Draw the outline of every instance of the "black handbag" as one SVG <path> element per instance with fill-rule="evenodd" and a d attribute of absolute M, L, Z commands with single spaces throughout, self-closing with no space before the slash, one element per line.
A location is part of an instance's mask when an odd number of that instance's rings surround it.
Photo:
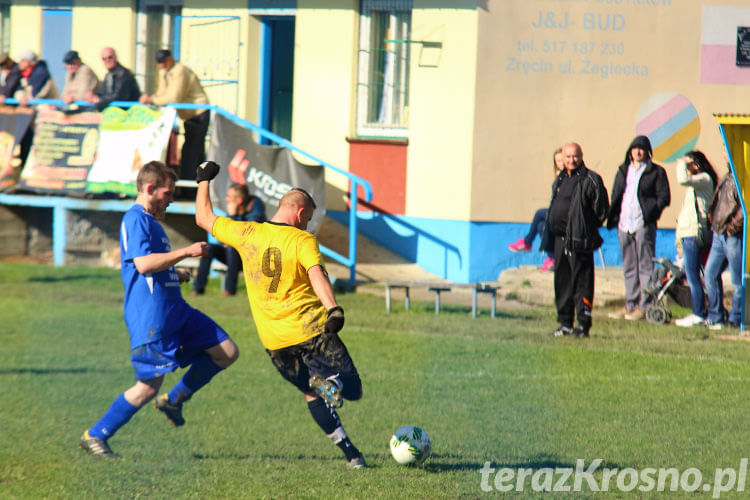
<path fill-rule="evenodd" d="M 697 198 L 694 191 L 694 201 L 698 224 L 698 231 L 696 237 L 696 244 L 700 251 L 707 251 L 711 248 L 713 236 L 713 232 L 707 218 L 702 216 L 697 202 Z"/>

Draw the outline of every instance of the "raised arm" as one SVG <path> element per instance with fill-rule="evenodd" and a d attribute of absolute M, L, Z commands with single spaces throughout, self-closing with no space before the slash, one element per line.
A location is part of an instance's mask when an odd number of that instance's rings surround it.
<path fill-rule="evenodd" d="M 212 231 L 213 225 L 217 217 L 214 213 L 209 194 L 210 181 L 219 173 L 219 165 L 211 161 L 206 161 L 199 165 L 196 172 L 196 179 L 198 186 L 196 197 L 196 224 L 208 232 Z"/>

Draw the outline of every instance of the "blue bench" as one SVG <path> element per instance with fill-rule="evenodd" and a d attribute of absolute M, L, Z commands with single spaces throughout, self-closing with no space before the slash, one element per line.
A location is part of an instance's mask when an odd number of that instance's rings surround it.
<path fill-rule="evenodd" d="M 500 287 L 499 285 L 487 283 L 479 283 L 459 284 L 447 282 L 432 281 L 404 280 L 389 280 L 385 282 L 386 294 L 385 298 L 386 302 L 386 309 L 387 313 L 391 313 L 391 289 L 403 289 L 405 294 L 405 310 L 409 312 L 410 306 L 410 288 L 425 288 L 430 291 L 435 293 L 435 314 L 439 315 L 441 304 L 441 293 L 450 291 L 455 288 L 460 289 L 472 289 L 472 316 L 474 319 L 477 315 L 477 296 L 480 294 L 487 294 L 491 295 L 491 317 L 494 318 L 496 314 L 496 299 L 497 291 Z"/>

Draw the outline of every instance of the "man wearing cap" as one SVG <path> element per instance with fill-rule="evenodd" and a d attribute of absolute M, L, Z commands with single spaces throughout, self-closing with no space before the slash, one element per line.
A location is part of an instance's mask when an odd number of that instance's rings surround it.
<path fill-rule="evenodd" d="M 644 309 L 651 297 L 643 290 L 648 288 L 653 270 L 653 258 L 655 253 L 656 231 L 657 222 L 663 211 L 670 203 L 670 189 L 666 172 L 662 166 L 652 162 L 652 149 L 650 141 L 647 136 L 638 136 L 631 143 L 626 153 L 624 163 L 619 166 L 614 182 L 607 225 L 608 229 L 617 228 L 622 254 L 622 259 L 625 282 L 625 306 L 618 311 L 611 313 L 608 317 L 615 319 L 640 320 L 644 318 Z"/>
<path fill-rule="evenodd" d="M 27 105 L 29 99 L 59 99 L 58 91 L 54 81 L 49 71 L 46 61 L 38 59 L 37 55 L 31 50 L 26 50 L 19 54 L 17 58 L 18 63 L 21 74 L 21 83 L 14 97 L 18 99 L 21 105 Z"/>
<path fill-rule="evenodd" d="M 105 108 L 113 101 L 138 101 L 141 94 L 140 89 L 132 72 L 121 65 L 118 60 L 114 49 L 110 47 L 105 47 L 101 53 L 102 62 L 108 71 L 103 81 L 96 90 L 88 93 L 85 98 L 89 102 L 96 105 L 97 110 L 101 110 Z"/>
<path fill-rule="evenodd" d="M 91 68 L 82 62 L 77 51 L 71 50 L 64 55 L 63 60 L 66 70 L 66 80 L 62 98 L 65 103 L 69 104 L 74 101 L 84 100 L 88 93 L 94 91 L 99 84 L 99 80 Z"/>
<path fill-rule="evenodd" d="M 156 52 L 155 58 L 159 72 L 158 83 L 156 92 L 152 97 L 144 93 L 139 100 L 143 104 L 153 104 L 161 106 L 172 103 L 208 104 L 208 99 L 197 75 L 186 66 L 175 60 L 169 50 L 163 49 Z M 177 109 L 178 116 L 183 120 L 184 128 L 184 141 L 181 154 L 181 172 L 180 177 L 184 179 L 194 179 L 198 164 L 205 161 L 205 138 L 210 120 L 210 113 L 204 109 Z"/>
<path fill-rule="evenodd" d="M 19 87 L 21 78 L 21 72 L 17 63 L 10 58 L 8 52 L 3 52 L 0 56 L 0 104 L 3 104 L 5 99 L 9 97 L 13 97 L 14 94 Z"/>

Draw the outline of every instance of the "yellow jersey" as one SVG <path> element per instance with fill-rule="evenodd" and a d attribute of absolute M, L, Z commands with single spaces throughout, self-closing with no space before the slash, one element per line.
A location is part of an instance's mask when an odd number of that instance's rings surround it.
<path fill-rule="evenodd" d="M 217 217 L 211 232 L 218 240 L 236 249 L 241 258 L 249 302 L 260 339 L 266 349 L 274 350 L 298 344 L 323 332 L 327 316 L 327 311 L 314 291 L 307 272 L 312 266 L 319 265 L 325 269 L 316 236 L 290 225 L 267 222 L 261 223 L 255 222 L 235 221 L 227 217 Z"/>

